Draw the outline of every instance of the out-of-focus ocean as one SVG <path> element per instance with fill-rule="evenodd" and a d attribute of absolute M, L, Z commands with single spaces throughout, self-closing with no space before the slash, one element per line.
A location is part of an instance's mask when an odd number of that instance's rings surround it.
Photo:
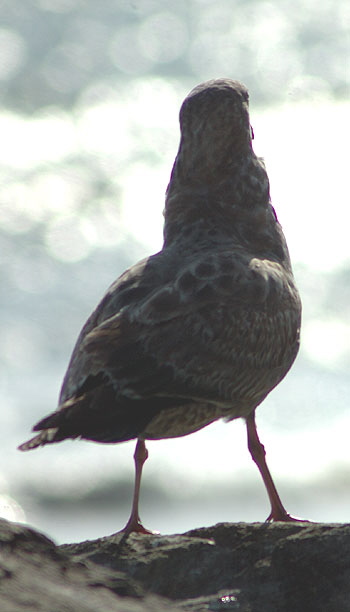
<path fill-rule="evenodd" d="M 271 184 L 271 197 L 286 235 L 303 304 L 302 346 L 294 368 L 258 409 L 258 427 L 278 489 L 289 513 L 318 521 L 349 521 L 350 509 L 349 395 L 350 335 L 350 268 L 348 178 L 349 121 L 349 70 L 349 12 L 346 0 L 322 2 L 243 2 L 196 0 L 174 4 L 167 0 L 135 0 L 76 3 L 71 0 L 15 0 L 3 6 L 0 33 L 0 168 L 0 273 L 1 277 L 0 326 L 1 443 L 0 448 L 0 516 L 30 523 L 62 542 L 97 537 L 119 530 L 127 520 L 132 492 L 134 442 L 110 446 L 71 440 L 23 455 L 15 447 L 29 436 L 32 424 L 55 408 L 60 385 L 79 330 L 111 282 L 135 260 L 161 249 L 164 195 L 178 144 L 178 111 L 184 96 L 200 81 L 225 75 L 242 81 L 249 87 L 255 152 L 265 158 Z M 244 423 L 238 420 L 229 424 L 218 422 L 189 437 L 149 443 L 150 457 L 144 470 L 140 516 L 147 527 L 170 533 L 221 521 L 261 521 L 270 511 L 261 479 L 247 449 Z"/>

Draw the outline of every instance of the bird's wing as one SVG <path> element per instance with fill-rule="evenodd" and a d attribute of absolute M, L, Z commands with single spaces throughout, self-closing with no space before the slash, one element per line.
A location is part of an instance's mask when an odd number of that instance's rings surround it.
<path fill-rule="evenodd" d="M 122 394 L 137 397 L 148 395 L 178 395 L 217 400 L 230 398 L 233 381 L 244 370 L 255 368 L 269 369 L 283 365 L 285 346 L 280 349 L 276 341 L 279 334 L 279 344 L 291 344 L 291 338 L 284 338 L 285 318 L 292 318 L 288 325 L 294 335 L 298 310 L 290 307 L 293 286 L 287 282 L 285 273 L 278 264 L 266 263 L 227 252 L 199 256 L 182 269 L 172 280 L 152 292 L 138 303 L 123 307 L 118 313 L 103 321 L 86 335 L 81 345 L 81 351 L 89 355 L 95 373 L 104 372 Z"/>
<path fill-rule="evenodd" d="M 222 416 L 232 418 L 246 414 L 259 403 L 287 372 L 297 353 L 300 310 L 298 296 L 290 275 L 277 264 L 259 261 L 238 253 L 226 252 L 209 252 L 195 257 L 185 265 L 180 261 L 167 263 L 156 257 L 124 274 L 110 290 L 87 322 L 78 341 L 63 385 L 59 409 L 35 425 L 34 430 L 47 430 L 22 446 L 22 450 L 70 437 L 82 436 L 89 439 L 112 442 L 130 439 L 145 431 L 149 437 L 163 437 L 188 433 Z M 162 424 L 151 425 L 166 412 L 168 416 Z M 194 416 L 191 423 L 187 423 L 187 414 Z M 172 414 L 174 424 L 170 427 L 169 418 Z"/>

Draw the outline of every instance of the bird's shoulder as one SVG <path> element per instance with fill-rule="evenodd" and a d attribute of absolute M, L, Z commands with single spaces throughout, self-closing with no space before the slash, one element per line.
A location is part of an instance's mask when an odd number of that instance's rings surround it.
<path fill-rule="evenodd" d="M 284 302 L 298 301 L 298 295 L 291 269 L 280 262 L 272 259 L 257 257 L 240 247 L 203 249 L 188 255 L 179 253 L 174 257 L 170 257 L 165 266 L 166 274 L 156 274 L 158 259 L 151 260 L 145 264 L 141 275 L 137 275 L 131 270 L 125 279 L 126 285 L 118 283 L 111 291 L 110 298 L 111 302 L 125 309 L 125 315 L 132 321 L 147 324 L 169 320 L 203 308 L 207 305 L 220 305 L 238 309 L 281 308 Z"/>
<path fill-rule="evenodd" d="M 297 292 L 291 270 L 279 262 L 271 259 L 259 258 L 241 248 L 216 248 L 205 248 L 184 253 L 176 249 L 164 250 L 139 262 L 124 272 L 110 287 L 88 320 L 82 331 L 83 338 L 96 328 L 108 326 L 115 317 L 126 319 L 131 322 L 147 325 L 171 319 L 202 308 L 207 304 L 224 305 L 231 307 L 256 309 L 269 303 L 270 307 L 280 308 L 283 302 L 297 300 Z"/>

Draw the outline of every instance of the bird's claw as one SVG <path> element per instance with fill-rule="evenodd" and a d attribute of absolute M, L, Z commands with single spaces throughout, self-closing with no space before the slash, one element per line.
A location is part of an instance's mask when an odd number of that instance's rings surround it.
<path fill-rule="evenodd" d="M 267 518 L 265 522 L 267 523 L 280 522 L 296 522 L 309 523 L 313 522 L 300 517 L 295 517 L 291 515 L 285 511 L 280 511 L 276 512 L 271 512 L 270 514 Z"/>

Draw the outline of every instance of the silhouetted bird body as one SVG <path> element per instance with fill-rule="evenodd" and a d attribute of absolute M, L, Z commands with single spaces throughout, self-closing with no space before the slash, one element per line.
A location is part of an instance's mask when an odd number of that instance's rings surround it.
<path fill-rule="evenodd" d="M 272 504 L 271 519 L 292 520 L 282 506 L 278 509 L 266 475 L 263 448 L 258 441 L 254 421 L 254 410 L 288 372 L 298 352 L 301 309 L 299 296 L 295 286 L 288 252 L 283 233 L 270 202 L 268 178 L 262 160 L 256 157 L 252 149 L 252 133 L 249 120 L 247 89 L 235 81 L 220 79 L 197 86 L 185 100 L 180 111 L 181 140 L 167 192 L 165 210 L 164 245 L 161 251 L 130 268 L 113 284 L 84 327 L 78 339 L 63 383 L 58 410 L 42 420 L 33 428 L 42 432 L 21 447 L 22 451 L 67 438 L 80 437 L 101 442 L 116 442 L 139 438 L 137 463 L 140 468 L 147 455 L 143 440 L 181 436 L 195 431 L 219 418 L 232 419 L 243 417 L 247 419 L 249 448 L 263 476 Z M 134 514 L 126 530 L 143 530 L 134 507 Z"/>

